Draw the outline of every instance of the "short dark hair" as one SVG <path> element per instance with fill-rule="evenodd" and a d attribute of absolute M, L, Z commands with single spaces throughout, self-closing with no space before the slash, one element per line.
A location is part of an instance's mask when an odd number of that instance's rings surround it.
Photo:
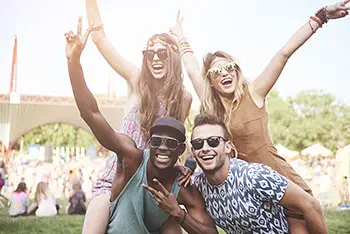
<path fill-rule="evenodd" d="M 202 113 L 195 116 L 194 125 L 192 129 L 193 131 L 196 127 L 208 124 L 211 125 L 218 125 L 222 127 L 224 134 L 224 136 L 223 137 L 228 140 L 232 139 L 231 138 L 227 128 L 224 122 L 220 120 L 217 116 L 205 113 Z"/>

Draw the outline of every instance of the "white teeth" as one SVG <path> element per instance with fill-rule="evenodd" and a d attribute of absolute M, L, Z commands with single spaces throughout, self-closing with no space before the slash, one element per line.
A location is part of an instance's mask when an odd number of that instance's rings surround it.
<path fill-rule="evenodd" d="M 155 69 L 162 69 L 164 66 L 160 64 L 155 64 L 151 66 Z"/>
<path fill-rule="evenodd" d="M 201 158 L 205 160 L 211 159 L 215 158 L 213 157 L 215 156 L 205 156 Z"/>
<path fill-rule="evenodd" d="M 230 84 L 232 83 L 232 79 L 230 78 L 226 78 L 228 79 L 223 79 L 221 82 L 221 84 L 225 85 Z"/>
<path fill-rule="evenodd" d="M 158 158 L 163 159 L 169 159 L 169 156 L 163 155 L 157 155 Z"/>

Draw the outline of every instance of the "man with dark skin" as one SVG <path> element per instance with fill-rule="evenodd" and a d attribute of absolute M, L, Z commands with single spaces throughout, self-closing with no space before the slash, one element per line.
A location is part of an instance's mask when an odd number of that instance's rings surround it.
<path fill-rule="evenodd" d="M 178 186 L 177 178 L 180 171 L 174 166 L 178 159 L 185 149 L 185 128 L 179 121 L 169 117 L 157 119 L 150 131 L 151 138 L 149 142 L 150 150 L 137 149 L 135 143 L 129 136 L 115 132 L 100 112 L 95 99 L 86 84 L 80 62 L 80 57 L 91 31 L 91 27 L 82 35 L 81 19 L 78 24 L 77 35 L 71 31 L 65 34 L 67 42 L 66 51 L 70 79 L 75 100 L 79 109 L 81 116 L 88 125 L 99 142 L 106 148 L 114 152 L 118 155 L 117 173 L 112 188 L 110 211 L 110 218 L 107 233 L 182 233 L 181 227 L 190 233 L 217 233 L 216 227 L 210 217 L 206 212 L 204 202 L 198 190 L 192 187 L 184 188 Z M 185 205 L 187 211 L 181 208 L 179 204 Z"/>

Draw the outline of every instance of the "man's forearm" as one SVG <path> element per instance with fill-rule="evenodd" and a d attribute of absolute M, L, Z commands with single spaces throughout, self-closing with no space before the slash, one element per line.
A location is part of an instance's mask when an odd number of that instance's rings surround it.
<path fill-rule="evenodd" d="M 95 112 L 99 111 L 95 97 L 92 94 L 88 88 L 85 81 L 83 71 L 79 59 L 71 59 L 67 61 L 68 63 L 69 74 L 75 100 L 77 104 L 79 110 L 83 118 L 88 116 Z"/>
<path fill-rule="evenodd" d="M 181 212 L 177 213 L 179 214 L 174 215 L 175 220 L 189 233 L 196 233 L 200 234 L 209 233 L 217 234 L 218 233 L 216 227 L 213 225 L 205 224 L 201 223 L 196 220 L 188 213 L 185 210 L 181 209 Z"/>
<path fill-rule="evenodd" d="M 311 234 L 326 234 L 328 233 L 326 224 L 324 216 L 322 210 L 317 201 L 314 201 L 312 207 L 305 212 L 304 213 L 304 218 L 306 222 L 308 228 Z"/>

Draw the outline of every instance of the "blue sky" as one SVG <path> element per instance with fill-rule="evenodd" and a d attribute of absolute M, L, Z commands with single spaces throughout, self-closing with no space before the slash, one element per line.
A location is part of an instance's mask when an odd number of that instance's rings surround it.
<path fill-rule="evenodd" d="M 262 71 L 273 56 L 299 27 L 306 23 L 311 15 L 322 6 L 336 2 L 319 0 L 295 0 L 291 1 L 281 0 L 253 0 L 247 1 L 239 0 L 180 0 L 176 1 L 162 0 L 147 1 L 141 0 L 100 0 L 99 4 L 106 32 L 111 42 L 122 55 L 137 65 L 141 65 L 141 52 L 148 38 L 154 33 L 167 32 L 174 23 L 177 11 L 180 8 L 184 17 L 184 31 L 200 62 L 205 53 L 223 49 L 238 58 L 245 74 L 248 78 L 253 79 Z M 0 0 L 0 18 L 1 34 L 0 43 L 0 93 L 8 93 L 14 33 L 18 35 L 18 92 L 25 94 L 72 96 L 65 56 L 65 42 L 64 33 L 72 29 L 75 30 L 78 16 L 83 15 L 83 24 L 86 28 L 85 2 L 81 0 L 62 0 L 58 1 L 36 0 Z M 330 21 L 291 57 L 276 85 L 279 92 L 284 96 L 292 96 L 303 90 L 312 89 L 322 89 L 350 105 L 350 17 L 343 19 Z M 117 76 L 104 60 L 90 39 L 82 56 L 82 63 L 88 85 L 94 93 L 107 93 L 108 81 L 111 76 L 113 88 L 121 96 L 126 96 L 126 85 L 123 79 Z M 190 82 L 186 79 L 185 86 L 193 92 Z"/>

